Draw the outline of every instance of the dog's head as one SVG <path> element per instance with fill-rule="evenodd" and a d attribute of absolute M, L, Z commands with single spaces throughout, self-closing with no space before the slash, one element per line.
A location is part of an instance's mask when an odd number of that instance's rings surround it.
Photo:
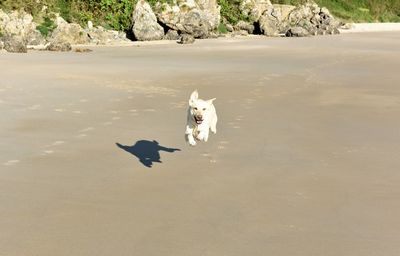
<path fill-rule="evenodd" d="M 190 113 L 196 123 L 196 124 L 200 125 L 203 121 L 207 113 L 207 112 L 212 105 L 215 98 L 208 100 L 203 100 L 198 98 L 198 93 L 196 89 L 191 95 L 189 101 Z"/>

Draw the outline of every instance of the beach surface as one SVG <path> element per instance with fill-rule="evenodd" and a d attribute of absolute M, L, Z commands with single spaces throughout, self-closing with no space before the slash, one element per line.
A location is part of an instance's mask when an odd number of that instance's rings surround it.
<path fill-rule="evenodd" d="M 399 32 L 382 32 L 303 38 L 277 38 L 255 37 L 195 41 L 194 45 L 178 45 L 173 42 L 115 47 L 92 47 L 93 53 L 66 53 L 31 51 L 27 54 L 0 54 L 0 256 L 94 256 L 164 256 L 168 255 L 181 256 L 308 256 L 313 255 L 336 256 L 400 256 L 400 85 L 400 68 Z M 206 142 L 190 148 L 184 140 L 188 96 L 197 88 L 202 99 L 217 98 L 214 103 L 219 117 L 218 132 Z"/>

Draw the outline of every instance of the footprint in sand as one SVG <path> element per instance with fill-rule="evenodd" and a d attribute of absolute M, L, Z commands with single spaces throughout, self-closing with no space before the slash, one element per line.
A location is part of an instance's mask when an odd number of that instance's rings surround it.
<path fill-rule="evenodd" d="M 80 133 L 82 133 L 94 130 L 94 128 L 92 127 L 88 127 L 86 128 L 85 128 L 81 130 L 77 131 Z"/>
<path fill-rule="evenodd" d="M 209 153 L 204 153 L 201 155 L 207 158 L 208 158 L 210 163 L 215 163 L 218 162 L 214 159 L 213 159 L 211 154 Z"/>
<path fill-rule="evenodd" d="M 38 104 L 35 105 L 33 105 L 27 108 L 29 110 L 36 110 L 40 108 L 42 106 Z"/>
<path fill-rule="evenodd" d="M 40 155 L 44 155 L 42 156 L 52 154 L 56 151 L 50 150 L 44 150 L 42 154 Z"/>
<path fill-rule="evenodd" d="M 60 108 L 58 108 L 53 110 L 56 112 L 64 112 L 67 110 Z"/>
<path fill-rule="evenodd" d="M 121 119 L 121 117 L 113 117 L 112 120 L 117 120 Z"/>
<path fill-rule="evenodd" d="M 82 112 L 78 110 L 74 110 L 76 111 L 72 111 L 72 113 L 77 114 L 82 114 Z"/>
<path fill-rule="evenodd" d="M 107 112 L 111 114 L 116 114 L 120 112 L 115 110 L 111 110 Z"/>
<path fill-rule="evenodd" d="M 101 124 L 104 126 L 108 126 L 114 124 L 111 122 L 105 122 Z"/>
<path fill-rule="evenodd" d="M 20 160 L 10 160 L 2 164 L 8 166 L 14 165 L 20 162 Z"/>
<path fill-rule="evenodd" d="M 145 112 L 155 112 L 157 110 L 153 109 L 144 109 Z"/>
<path fill-rule="evenodd" d="M 78 138 L 82 138 L 87 137 L 87 134 L 80 134 L 74 137 Z"/>
<path fill-rule="evenodd" d="M 65 143 L 65 141 L 56 141 L 51 145 L 56 146 L 61 145 Z"/>
<path fill-rule="evenodd" d="M 80 99 L 79 101 L 82 103 L 88 102 L 88 100 L 86 99 Z"/>
<path fill-rule="evenodd" d="M 65 143 L 65 141 L 56 141 L 51 144 L 45 146 L 45 148 L 48 148 L 61 145 Z"/>

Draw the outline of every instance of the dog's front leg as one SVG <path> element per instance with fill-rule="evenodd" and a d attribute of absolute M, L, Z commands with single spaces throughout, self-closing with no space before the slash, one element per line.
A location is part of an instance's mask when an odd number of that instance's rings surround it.
<path fill-rule="evenodd" d="M 198 135 L 197 137 L 198 139 L 203 141 L 206 142 L 208 141 L 209 134 L 209 130 L 201 130 Z"/>
<path fill-rule="evenodd" d="M 185 135 L 186 139 L 191 146 L 195 146 L 196 144 L 196 143 L 195 139 L 193 135 L 194 129 L 192 128 L 188 125 L 187 124 L 186 129 Z"/>

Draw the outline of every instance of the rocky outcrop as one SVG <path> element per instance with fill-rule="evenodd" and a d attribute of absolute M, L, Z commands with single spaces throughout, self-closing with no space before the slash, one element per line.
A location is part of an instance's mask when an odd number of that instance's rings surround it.
<path fill-rule="evenodd" d="M 294 36 L 303 36 L 323 34 L 332 34 L 339 33 L 338 29 L 340 26 L 340 22 L 336 21 L 326 8 L 321 8 L 316 4 L 311 2 L 297 7 L 289 5 L 270 5 L 260 17 L 259 22 L 260 29 L 263 34 L 267 36 L 277 36 L 281 35 Z"/>
<path fill-rule="evenodd" d="M 133 26 L 132 30 L 134 35 L 136 39 L 140 41 L 159 40 L 163 39 L 164 33 L 164 29 L 157 23 L 157 19 L 150 6 L 145 0 L 139 0 L 133 12 Z"/>
<path fill-rule="evenodd" d="M 180 1 L 174 1 L 173 5 L 166 3 L 159 3 L 156 5 L 155 12 L 158 20 L 166 26 L 172 29 L 180 32 L 184 34 L 188 34 L 192 35 L 196 38 L 207 38 L 213 35 L 212 32 L 217 30 L 220 19 L 220 8 L 218 5 L 216 0 L 182 0 Z"/>
<path fill-rule="evenodd" d="M 342 24 L 334 18 L 330 13 L 328 9 L 324 7 L 320 7 L 314 3 L 307 3 L 298 7 L 297 7 L 290 12 L 287 18 L 287 23 L 292 27 L 301 27 L 305 29 L 312 35 L 336 34 L 340 33 L 338 29 Z"/>

